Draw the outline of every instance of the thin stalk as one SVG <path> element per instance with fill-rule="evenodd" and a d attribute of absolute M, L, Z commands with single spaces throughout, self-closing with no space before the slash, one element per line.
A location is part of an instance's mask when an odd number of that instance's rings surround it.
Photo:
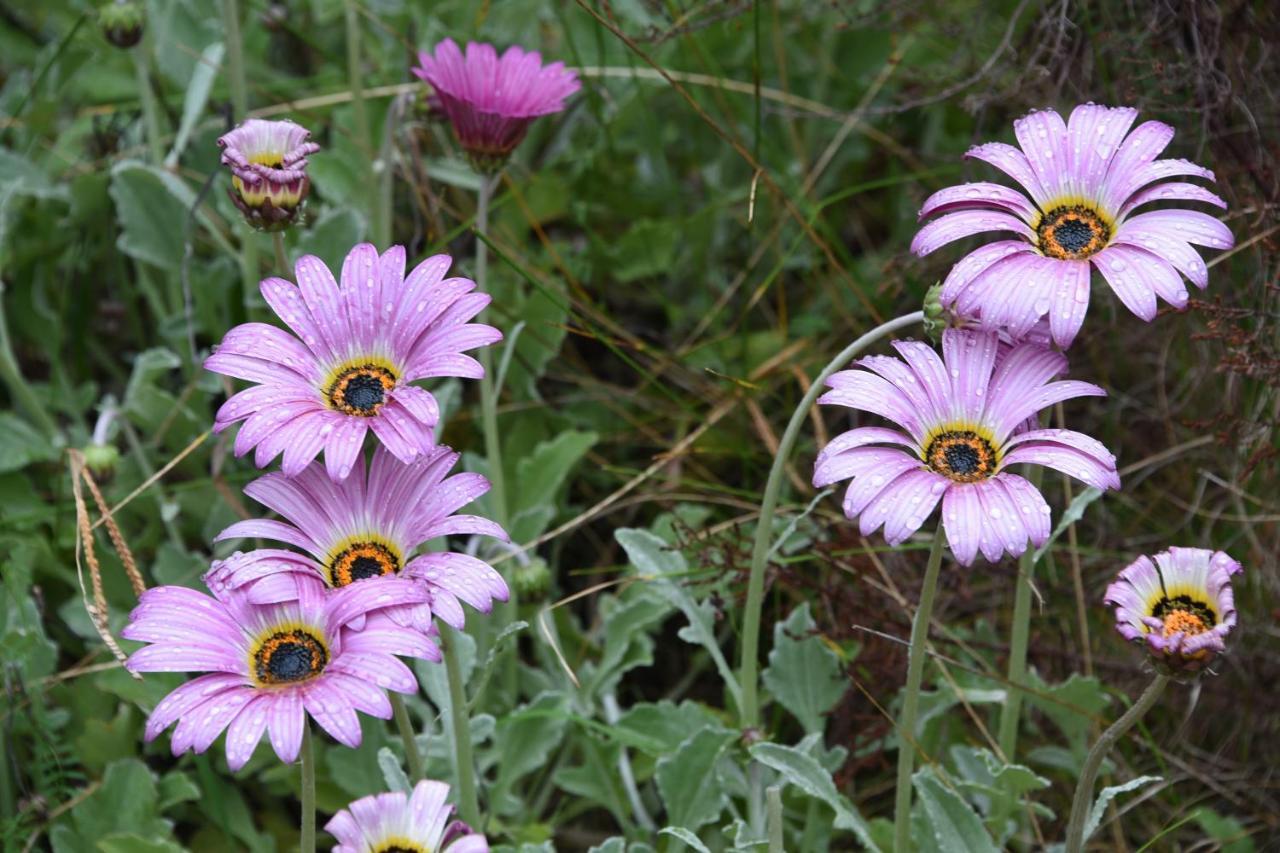
<path fill-rule="evenodd" d="M 455 766 L 458 783 L 459 807 L 462 820 L 478 831 L 482 825 L 480 819 L 467 705 L 455 630 L 442 626 L 441 629 L 450 699 L 450 718 L 453 731 Z"/>
<path fill-rule="evenodd" d="M 822 392 L 827 379 L 865 349 L 887 335 L 921 321 L 923 314 L 917 311 L 886 322 L 860 337 L 833 358 L 816 377 L 794 412 L 781 438 L 765 487 L 755 534 L 744 618 L 740 670 L 741 706 L 740 727 L 745 730 L 758 728 L 760 721 L 758 691 L 758 653 L 765 569 L 771 545 L 773 523 L 781 488 L 786 478 L 786 465 L 810 410 Z"/>
<path fill-rule="evenodd" d="M 403 698 L 400 694 L 388 691 L 397 727 L 404 744 L 406 759 L 410 780 L 413 784 L 425 778 L 425 772 L 421 755 L 417 746 L 413 725 Z"/>
<path fill-rule="evenodd" d="M 904 690 L 903 706 L 897 727 L 899 748 L 895 796 L 894 853 L 907 853 L 910 849 L 910 813 L 912 797 L 912 775 L 915 757 L 915 735 L 919 695 L 926 655 L 928 628 L 930 622 L 945 543 L 945 535 L 940 525 L 933 538 L 918 606 L 913 620 L 909 653 L 907 681 Z"/>
<path fill-rule="evenodd" d="M 1019 558 L 1018 571 L 1015 583 L 1015 598 L 1011 629 L 1011 641 L 1007 675 L 1006 699 L 1001 707 L 998 728 L 997 742 L 1006 762 L 1015 763 L 1019 723 L 1026 675 L 1026 666 L 1031 612 L 1032 582 L 1035 566 L 1034 552 L 1029 547 Z M 1040 489 L 1044 469 L 1037 467 L 1030 472 L 1030 481 L 1035 488 Z"/>
<path fill-rule="evenodd" d="M 299 852 L 304 853 L 316 853 L 316 799 L 315 760 L 309 722 L 304 721 L 302 745 L 300 753 L 301 763 L 301 815 Z"/>
<path fill-rule="evenodd" d="M 772 786 L 766 790 L 768 823 L 768 853 L 784 853 L 783 812 L 781 794 L 781 788 L 777 786 Z"/>
<path fill-rule="evenodd" d="M 0 281 L 0 377 L 9 393 L 11 399 L 30 416 L 49 440 L 60 445 L 63 437 L 57 424 L 21 373 L 16 357 L 13 351 L 9 334 L 3 296 L 5 287 Z"/>
<path fill-rule="evenodd" d="M 290 269 L 283 241 L 283 236 L 281 232 L 272 232 L 273 242 L 277 271 L 280 275 L 288 277 L 290 273 Z"/>
<path fill-rule="evenodd" d="M 151 85 L 148 56 L 145 49 L 145 42 L 129 52 L 132 56 L 137 80 L 137 86 L 143 114 L 146 139 L 151 161 L 155 165 L 161 164 L 164 156 L 159 115 L 155 95 Z"/>
<path fill-rule="evenodd" d="M 496 411 L 498 390 L 495 384 L 492 347 L 485 347 L 479 352 L 484 372 L 480 382 L 482 414 L 482 425 L 492 491 L 491 496 L 497 522 L 505 528 L 508 522 L 508 510 Z M 493 183 L 488 177 L 482 179 L 477 195 L 476 222 L 475 226 L 478 234 L 487 238 L 488 215 Z M 479 238 L 476 242 L 475 271 L 477 290 L 485 293 L 488 259 L 487 241 Z"/>
<path fill-rule="evenodd" d="M 225 36 L 228 78 L 234 121 L 241 122 L 247 118 L 247 104 L 248 98 L 237 0 L 223 0 L 222 7 Z M 258 286 L 258 249 L 253 228 L 246 222 L 241 225 L 241 245 L 240 260 L 242 284 L 241 301 L 246 319 L 251 319 L 255 292 Z"/>
<path fill-rule="evenodd" d="M 364 94 L 361 51 L 361 35 L 357 0 L 344 0 L 347 67 L 348 79 L 354 116 L 357 143 L 362 155 L 366 158 L 369 186 L 376 186 L 373 163 L 377 153 L 373 149 Z M 371 233 L 377 238 L 383 237 L 383 229 L 379 220 L 381 216 L 381 206 L 378 200 L 378 193 L 374 191 L 371 195 L 370 212 Z"/>
<path fill-rule="evenodd" d="M 1101 763 L 1116 741 L 1136 723 L 1158 700 L 1170 680 L 1168 676 L 1158 674 L 1134 704 L 1101 735 L 1090 751 L 1084 763 L 1074 796 L 1066 836 L 1066 853 L 1082 853 L 1084 842 L 1084 827 L 1093 799 L 1093 790 Z"/>

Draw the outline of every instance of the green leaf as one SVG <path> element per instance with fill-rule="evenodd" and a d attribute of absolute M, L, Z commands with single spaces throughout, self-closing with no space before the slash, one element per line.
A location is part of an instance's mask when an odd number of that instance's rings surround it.
<path fill-rule="evenodd" d="M 657 763 L 656 775 L 657 785 L 667 811 L 668 820 L 674 825 L 696 829 L 717 819 L 727 804 L 727 798 L 716 777 L 716 765 L 727 746 L 737 736 L 732 731 L 718 727 L 704 729 L 683 742 L 674 753 L 663 757 Z"/>
<path fill-rule="evenodd" d="M 1087 841 L 1100 824 L 1108 804 L 1120 794 L 1135 790 L 1148 784 L 1163 781 L 1163 777 L 1151 775 L 1144 775 L 1124 783 L 1104 788 L 1098 795 L 1091 809 L 1084 828 L 1083 839 Z"/>
<path fill-rule="evenodd" d="M 35 462 L 45 462 L 57 459 L 58 453 L 49 440 L 22 419 L 10 412 L 0 412 L 0 473 L 15 471 Z"/>
<path fill-rule="evenodd" d="M 377 763 L 382 771 L 388 790 L 395 792 L 409 792 L 414 785 L 408 778 L 401 765 L 400 760 L 390 748 L 384 746 L 377 751 Z"/>
<path fill-rule="evenodd" d="M 346 253 L 355 245 L 363 240 L 366 233 L 365 220 L 356 209 L 343 207 L 330 207 L 323 212 L 309 228 L 302 232 L 295 247 L 297 256 L 316 255 L 332 270 L 340 270 Z"/>
<path fill-rule="evenodd" d="M 677 826 L 669 826 L 661 829 L 658 834 L 669 835 L 678 839 L 698 853 L 712 853 L 693 832 L 683 827 Z"/>
<path fill-rule="evenodd" d="M 169 772 L 160 780 L 158 792 L 159 796 L 159 809 L 163 811 L 179 803 L 193 801 L 198 801 L 201 797 L 200 789 L 185 771 L 175 770 Z"/>
<path fill-rule="evenodd" d="M 542 442 L 527 456 L 520 459 L 517 465 L 515 482 L 522 484 L 516 493 L 511 534 L 512 541 L 527 542 L 537 537 L 544 529 L 554 515 L 555 497 L 571 471 L 599 438 L 595 432 L 567 430 L 549 441 Z"/>
<path fill-rule="evenodd" d="M 144 837 L 135 833 L 116 833 L 98 840 L 96 848 L 101 853 L 186 853 L 186 849 L 175 841 L 154 837 Z"/>
<path fill-rule="evenodd" d="M 1077 495 L 1073 499 L 1060 518 L 1047 541 L 1034 551 L 1033 560 L 1038 563 L 1043 556 L 1053 545 L 1056 540 L 1066 531 L 1067 527 L 1081 519 L 1087 507 L 1102 496 L 1103 492 L 1095 487 L 1087 487 Z"/>
<path fill-rule="evenodd" d="M 1060 684 L 1049 686 L 1033 673 L 1028 673 L 1031 689 L 1025 694 L 1026 702 L 1044 712 L 1062 731 L 1075 751 L 1083 751 L 1090 727 L 1110 700 L 1102 684 L 1097 678 L 1074 674 Z"/>
<path fill-rule="evenodd" d="M 825 727 L 824 715 L 831 710 L 844 694 L 846 687 L 838 656 L 817 636 L 812 635 L 815 623 L 810 613 L 809 604 L 805 602 L 794 610 L 785 622 L 776 623 L 774 627 L 774 646 L 769 655 L 769 663 L 762 673 L 763 682 L 774 698 L 796 717 L 808 732 L 822 732 Z"/>
<path fill-rule="evenodd" d="M 913 783 L 922 804 L 927 826 L 937 850 L 946 853 L 997 853 L 997 849 L 978 814 L 955 792 L 942 783 L 931 767 L 925 767 L 913 775 Z"/>
<path fill-rule="evenodd" d="M 839 793 L 829 772 L 822 767 L 815 758 L 795 748 L 773 743 L 760 743 L 751 747 L 750 751 L 753 758 L 780 773 L 787 782 L 801 789 L 804 793 L 825 803 L 835 811 L 835 827 L 853 831 L 863 845 L 873 851 L 880 849 L 873 839 L 868 825 L 849 800 Z"/>
<path fill-rule="evenodd" d="M 132 161 L 122 161 L 113 166 L 110 193 L 114 201 L 121 230 L 117 245 L 122 252 L 136 259 L 167 270 L 178 270 L 183 255 L 188 212 L 196 200 L 193 192 L 179 179 L 161 170 Z"/>
<path fill-rule="evenodd" d="M 1200 807 L 1195 813 L 1195 819 L 1205 833 L 1220 844 L 1222 853 L 1254 853 L 1256 848 L 1248 830 L 1234 817 L 1222 815 L 1207 807 Z"/>
<path fill-rule="evenodd" d="M 500 758 L 496 787 L 504 791 L 517 779 L 545 766 L 548 757 L 559 745 L 569 724 L 569 697 L 562 692 L 544 692 L 531 702 L 502 718 L 498 723 L 495 739 L 495 751 Z"/>
<path fill-rule="evenodd" d="M 191 134 L 208 101 L 212 85 L 220 68 L 225 50 L 222 42 L 215 42 L 206 46 L 195 65 L 184 98 L 183 112 L 172 148 L 165 160 L 165 168 L 172 169 L 177 165 Z"/>
<path fill-rule="evenodd" d="M 629 708 L 611 728 L 618 739 L 655 757 L 674 752 L 679 744 L 697 732 L 714 725 L 716 721 L 715 716 L 702 706 L 694 702 L 686 700 L 678 705 L 668 700 L 655 703 L 639 703 Z"/>
<path fill-rule="evenodd" d="M 137 833 L 141 838 L 170 837 L 170 823 L 157 816 L 158 793 L 154 775 L 140 760 L 129 758 L 113 762 L 106 770 L 100 786 L 69 812 L 74 829 L 63 824 L 63 831 L 53 836 L 55 852 L 60 853 L 77 853 L 97 849 L 98 842 L 116 833 Z"/>

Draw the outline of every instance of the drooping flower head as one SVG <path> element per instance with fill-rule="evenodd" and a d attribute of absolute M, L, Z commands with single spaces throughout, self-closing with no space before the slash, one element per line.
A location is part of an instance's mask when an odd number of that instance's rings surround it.
<path fill-rule="evenodd" d="M 308 193 L 310 185 L 306 170 L 306 157 L 318 151 L 320 146 L 309 141 L 310 131 L 291 121 L 273 121 L 249 119 L 218 139 L 218 145 L 222 148 L 221 163 L 231 168 L 233 185 L 228 191 L 229 196 L 248 221 L 257 228 L 268 231 L 280 231 L 292 223 Z"/>
<path fill-rule="evenodd" d="M 258 550 L 234 556 L 216 565 L 206 579 L 210 586 L 250 587 L 254 600 L 285 600 L 294 594 L 293 578 L 298 575 L 318 579 L 335 590 L 373 578 L 398 575 L 418 585 L 427 593 L 425 602 L 386 609 L 388 618 L 427 632 L 433 615 L 460 630 L 465 622 L 461 601 L 487 614 L 494 600 L 507 601 L 510 592 L 502 576 L 484 561 L 467 554 L 440 551 L 414 555 L 427 540 L 454 534 L 491 536 L 506 542 L 508 536 L 498 524 L 482 517 L 455 512 L 487 492 L 490 484 L 481 474 L 467 473 L 446 476 L 459 457 L 447 447 L 438 447 L 407 465 L 380 447 L 375 453 L 366 478 L 363 459 L 358 457 L 352 475 L 335 484 L 315 462 L 291 479 L 279 473 L 268 474 L 244 487 L 246 494 L 282 516 L 284 520 L 254 519 L 237 522 L 222 532 L 216 540 L 259 537 L 284 542 L 306 551 L 306 555 L 278 549 Z"/>
<path fill-rule="evenodd" d="M 461 145 L 479 171 L 486 174 L 500 171 L 511 153 L 523 139 L 531 122 L 537 117 L 558 112 L 564 108 L 564 100 L 581 87 L 576 74 L 559 62 L 543 65 L 539 54 L 512 45 L 499 57 L 492 44 L 469 43 L 464 54 L 452 39 L 445 39 L 431 52 L 419 52 L 419 65 L 413 73 L 433 87 Z"/>
<path fill-rule="evenodd" d="M 834 373 L 819 403 L 867 411 L 895 422 L 902 430 L 874 426 L 858 427 L 835 437 L 818 455 L 813 482 L 816 488 L 852 478 L 842 505 L 847 518 L 860 517 L 860 531 L 866 536 L 882 525 L 887 542 L 897 545 L 919 529 L 941 499 L 943 528 L 957 561 L 969 566 L 979 550 L 991 562 L 1045 542 L 1049 534 L 1049 507 L 1037 489 L 1009 468 L 1023 462 L 1055 468 L 1099 489 L 1119 488 L 1113 455 L 1095 439 L 1071 430 L 1029 428 L 1028 419 L 1057 402 L 1083 396 L 1105 396 L 1102 388 L 1077 380 L 1050 381 L 1066 371 L 1065 356 L 1028 341 L 1004 351 L 996 334 L 948 328 L 943 334 L 943 358 L 922 342 L 894 341 L 901 359 L 873 355 L 860 360 L 861 368 Z"/>
<path fill-rule="evenodd" d="M 1241 565 L 1227 554 L 1206 549 L 1172 547 L 1150 558 L 1144 555 L 1125 568 L 1106 591 L 1105 602 L 1115 607 L 1116 628 L 1126 639 L 1144 644 L 1160 669 L 1168 673 L 1193 672 L 1203 669 L 1225 648 L 1225 640 L 1238 621 L 1230 577 L 1242 571 Z"/>
<path fill-rule="evenodd" d="M 340 811 L 326 824 L 325 829 L 338 840 L 333 853 L 487 853 L 489 847 L 485 838 L 460 821 L 448 822 L 454 807 L 446 803 L 449 786 L 441 782 L 424 780 L 417 783 L 410 796 L 400 792 L 371 795 L 352 802 L 346 809 Z"/>
<path fill-rule="evenodd" d="M 329 476 L 343 480 L 353 467 L 369 430 L 398 458 L 406 462 L 433 449 L 433 429 L 440 415 L 433 395 L 410 383 L 435 376 L 482 377 L 484 368 L 464 351 L 501 341 L 501 332 L 487 325 L 469 323 L 490 301 L 486 294 L 472 292 L 476 283 L 464 278 L 444 278 L 452 261 L 446 254 L 429 257 L 406 276 L 404 247 L 394 246 L 380 257 L 371 244 L 360 244 L 346 256 L 339 284 L 319 257 L 303 256 L 295 266 L 298 284 L 277 278 L 264 279 L 260 289 L 268 304 L 298 337 L 264 323 L 248 323 L 232 328 L 205 364 L 206 369 L 259 384 L 233 395 L 220 408 L 215 419 L 216 432 L 243 420 L 234 445 L 237 456 L 255 448 L 255 463 L 262 468 L 283 451 L 283 470 L 288 477 L 299 474 L 323 449 Z"/>
<path fill-rule="evenodd" d="M 164 586 L 145 590 L 121 636 L 150 644 L 130 655 L 126 665 L 131 672 L 206 672 L 169 693 L 153 710 L 144 732 L 148 742 L 173 723 L 172 753 L 203 752 L 227 729 L 226 754 L 232 770 L 245 765 L 266 731 L 279 758 L 290 763 L 297 758 L 307 714 L 339 742 L 355 748 L 362 739 L 356 711 L 389 720 L 393 710 L 383 690 L 414 694 L 418 687 L 411 670 L 394 655 L 440 660 L 439 650 L 422 633 L 371 617 L 388 604 L 426 598 L 420 587 L 401 579 L 390 578 L 327 595 L 319 585 L 299 584 L 295 601 L 272 605 L 253 604 L 242 592 L 214 589 L 214 598 L 186 587 Z M 364 618 L 362 631 L 350 631 L 345 626 Z"/>
<path fill-rule="evenodd" d="M 1235 245 L 1231 232 L 1220 220 L 1199 211 L 1173 208 L 1134 213 L 1152 202 L 1191 201 L 1226 207 L 1225 200 L 1190 182 L 1166 182 L 1169 178 L 1188 175 L 1213 180 L 1213 172 L 1182 159 L 1155 160 L 1174 136 L 1173 127 L 1149 120 L 1129 133 L 1138 110 L 1085 104 L 1075 108 L 1066 124 L 1053 110 L 1030 113 L 1013 124 L 1021 149 L 997 141 L 973 147 L 965 156 L 985 161 L 1008 174 L 1031 196 L 996 183 L 977 182 L 951 187 L 931 195 L 920 212 L 921 219 L 944 213 L 917 232 L 911 250 L 922 257 L 957 239 L 992 231 L 1012 231 L 1019 239 L 997 241 L 976 249 L 956 264 L 943 284 L 942 303 L 966 315 L 981 311 L 986 320 L 1007 327 L 1017 337 L 1047 314 L 1055 343 L 1067 348 L 1083 323 L 1090 296 L 1091 266 L 1097 268 L 1128 310 L 1149 322 L 1157 312 L 1156 296 L 1181 309 L 1189 299 L 1182 275 L 1202 289 L 1208 285 L 1208 269 L 1191 244 L 1221 249 Z"/>

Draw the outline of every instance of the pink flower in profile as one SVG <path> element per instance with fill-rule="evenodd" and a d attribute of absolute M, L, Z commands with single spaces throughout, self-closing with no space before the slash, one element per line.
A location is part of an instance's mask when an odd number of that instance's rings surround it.
<path fill-rule="evenodd" d="M 523 139 L 531 122 L 537 117 L 558 112 L 564 108 L 564 100 L 581 87 L 576 74 L 559 62 L 543 65 L 539 54 L 511 46 L 499 57 L 494 47 L 483 43 L 469 43 L 464 54 L 455 42 L 447 38 L 435 47 L 434 53 L 419 52 L 419 66 L 412 72 L 433 87 L 460 143 L 479 171 L 489 173 L 500 171 L 510 154 Z"/>
<path fill-rule="evenodd" d="M 1028 419 L 1057 402 L 1083 396 L 1105 396 L 1103 389 L 1081 381 L 1050 381 L 1066 371 L 1065 356 L 1029 341 L 1008 349 L 995 334 L 948 328 L 943 334 L 943 358 L 922 342 L 894 341 L 901 359 L 873 355 L 860 360 L 861 368 L 837 372 L 827 381 L 831 389 L 818 402 L 866 411 L 896 422 L 903 430 L 864 425 L 833 438 L 818 456 L 812 483 L 818 488 L 851 478 L 842 506 L 847 517 L 859 517 L 861 534 L 868 535 L 883 524 L 886 541 L 896 546 L 921 527 L 940 500 L 943 506 L 941 523 L 957 561 L 969 566 L 979 551 L 992 563 L 1005 554 L 1020 555 L 1030 543 L 1041 546 L 1049 536 L 1049 507 L 1035 486 L 1009 469 L 1022 462 L 1058 469 L 1099 489 L 1119 488 L 1114 456 L 1096 440 L 1071 430 L 1029 428 Z"/>
<path fill-rule="evenodd" d="M 943 284 L 942 304 L 965 315 L 981 313 L 986 321 L 1006 327 L 1017 338 L 1047 314 L 1055 343 L 1068 347 L 1083 324 L 1090 296 L 1091 267 L 1096 267 L 1127 308 L 1146 322 L 1156 317 L 1158 296 L 1181 310 L 1189 302 L 1183 276 L 1202 289 L 1208 285 L 1208 269 L 1191 244 L 1224 250 L 1235 245 L 1230 229 L 1216 218 L 1194 210 L 1171 208 L 1134 213 L 1152 202 L 1189 201 L 1227 207 L 1219 196 L 1191 182 L 1165 182 L 1169 178 L 1186 175 L 1213 180 L 1213 172 L 1182 159 L 1155 160 L 1174 136 L 1172 127 L 1148 120 L 1129 133 L 1138 110 L 1085 104 L 1075 108 L 1067 123 L 1053 110 L 1034 112 L 1013 123 L 1021 149 L 996 141 L 973 147 L 965 156 L 986 161 L 1019 182 L 1029 195 L 999 184 L 978 182 L 945 188 L 929 197 L 920 211 L 921 219 L 942 214 L 919 230 L 911 250 L 922 257 L 957 239 L 992 231 L 1012 231 L 1019 239 L 997 241 L 975 249 L 954 266 Z"/>
<path fill-rule="evenodd" d="M 326 824 L 325 829 L 339 841 L 332 853 L 487 853 L 489 847 L 485 838 L 460 821 L 448 822 L 454 808 L 446 802 L 450 786 L 442 782 L 423 780 L 418 782 L 410 795 L 400 792 L 377 794 L 358 799 L 339 812 Z"/>
<path fill-rule="evenodd" d="M 346 256 L 339 284 L 319 257 L 303 256 L 295 266 L 298 284 L 272 277 L 261 282 L 262 296 L 297 337 L 269 324 L 246 323 L 231 329 L 204 365 L 208 370 L 257 383 L 226 400 L 215 417 L 215 432 L 242 421 L 234 446 L 237 457 L 255 448 L 255 463 L 262 468 L 282 452 L 285 475 L 297 475 L 323 450 L 329 476 L 338 481 L 346 477 L 355 463 L 369 429 L 397 457 L 406 463 L 432 450 L 439 410 L 434 395 L 410 383 L 433 377 L 481 378 L 484 368 L 464 351 L 501 341 L 501 333 L 489 325 L 468 323 L 491 301 L 469 278 L 444 278 L 452 261 L 446 254 L 429 257 L 405 277 L 405 248 L 396 245 L 380 257 L 372 244 L 360 244 Z"/>
<path fill-rule="evenodd" d="M 424 589 L 426 601 L 385 609 L 386 616 L 398 623 L 429 632 L 433 614 L 459 630 L 465 625 L 462 601 L 487 614 L 495 600 L 506 601 L 510 593 L 502 576 L 484 561 L 466 554 L 438 551 L 414 554 L 427 541 L 450 535 L 483 535 L 507 541 L 507 534 L 497 523 L 476 515 L 458 514 L 457 510 L 486 493 L 491 485 L 481 474 L 467 473 L 446 476 L 459 457 L 447 447 L 440 447 L 406 465 L 381 447 L 375 453 L 366 478 L 363 460 L 358 458 L 352 475 L 335 484 L 315 462 L 292 478 L 272 472 L 245 486 L 246 494 L 280 515 L 285 520 L 251 519 L 235 523 L 218 535 L 217 540 L 260 537 L 284 542 L 306 551 L 306 555 L 278 549 L 256 550 L 217 563 L 206 579 L 210 586 L 250 587 L 253 600 L 280 601 L 294 596 L 296 576 L 313 578 L 337 590 L 373 578 L 399 575 Z"/>
<path fill-rule="evenodd" d="M 1115 607 L 1116 628 L 1126 639 L 1144 644 L 1159 666 L 1171 673 L 1200 671 L 1225 649 L 1225 640 L 1238 622 L 1230 577 L 1242 571 L 1241 564 L 1226 554 L 1205 549 L 1173 547 L 1150 558 L 1141 556 L 1122 571 L 1106 591 L 1105 602 Z"/>
<path fill-rule="evenodd" d="M 318 151 L 320 146 L 309 141 L 310 131 L 291 121 L 271 121 L 249 119 L 217 140 L 222 151 L 221 162 L 232 170 L 232 189 L 228 191 L 232 200 L 252 225 L 267 231 L 282 230 L 292 222 L 309 189 L 306 157 Z"/>
<path fill-rule="evenodd" d="M 148 742 L 174 722 L 172 753 L 205 752 L 225 729 L 227 761 L 234 771 L 247 762 L 265 732 L 280 760 L 290 763 L 297 758 L 307 714 L 340 743 L 353 747 L 360 745 L 361 731 L 356 711 L 389 720 L 393 712 L 384 690 L 413 694 L 418 689 L 413 673 L 395 655 L 438 659 L 438 651 L 422 633 L 369 617 L 362 631 L 350 631 L 346 626 L 389 604 L 425 599 L 425 590 L 406 581 L 390 578 L 328 594 L 318 585 L 300 584 L 296 601 L 274 605 L 253 604 L 243 593 L 214 590 L 214 598 L 186 587 L 164 586 L 145 590 L 122 633 L 125 638 L 150 643 L 130 656 L 125 666 L 132 672 L 206 672 L 168 694 L 151 713 L 144 732 Z"/>

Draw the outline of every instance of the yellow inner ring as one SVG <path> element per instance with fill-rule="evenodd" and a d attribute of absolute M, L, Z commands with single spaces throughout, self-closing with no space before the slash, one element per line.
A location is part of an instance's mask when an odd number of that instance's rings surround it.
<path fill-rule="evenodd" d="M 325 563 L 328 569 L 330 586 L 341 587 L 375 575 L 365 573 L 376 566 L 379 576 L 395 575 L 403 567 L 403 555 L 398 547 L 386 539 L 375 534 L 348 537 L 332 548 Z"/>
<path fill-rule="evenodd" d="M 364 417 L 376 416 L 397 384 L 398 372 L 390 361 L 384 358 L 374 356 L 351 360 L 335 368 L 328 373 L 322 385 L 322 392 L 329 407 L 349 415 Z"/>
<path fill-rule="evenodd" d="M 322 673 L 331 656 L 321 632 L 300 623 L 288 623 L 274 626 L 264 633 L 251 645 L 249 653 L 249 667 L 252 680 L 259 686 L 276 686 L 294 684 L 310 680 Z"/>
<path fill-rule="evenodd" d="M 987 427 L 966 423 L 954 423 L 935 428 L 929 432 L 921 446 L 920 457 L 929 469 L 955 482 L 964 483 L 978 482 L 994 475 L 999 469 L 1003 454 L 994 442 L 992 433 Z M 961 463 L 967 470 L 959 469 Z"/>

